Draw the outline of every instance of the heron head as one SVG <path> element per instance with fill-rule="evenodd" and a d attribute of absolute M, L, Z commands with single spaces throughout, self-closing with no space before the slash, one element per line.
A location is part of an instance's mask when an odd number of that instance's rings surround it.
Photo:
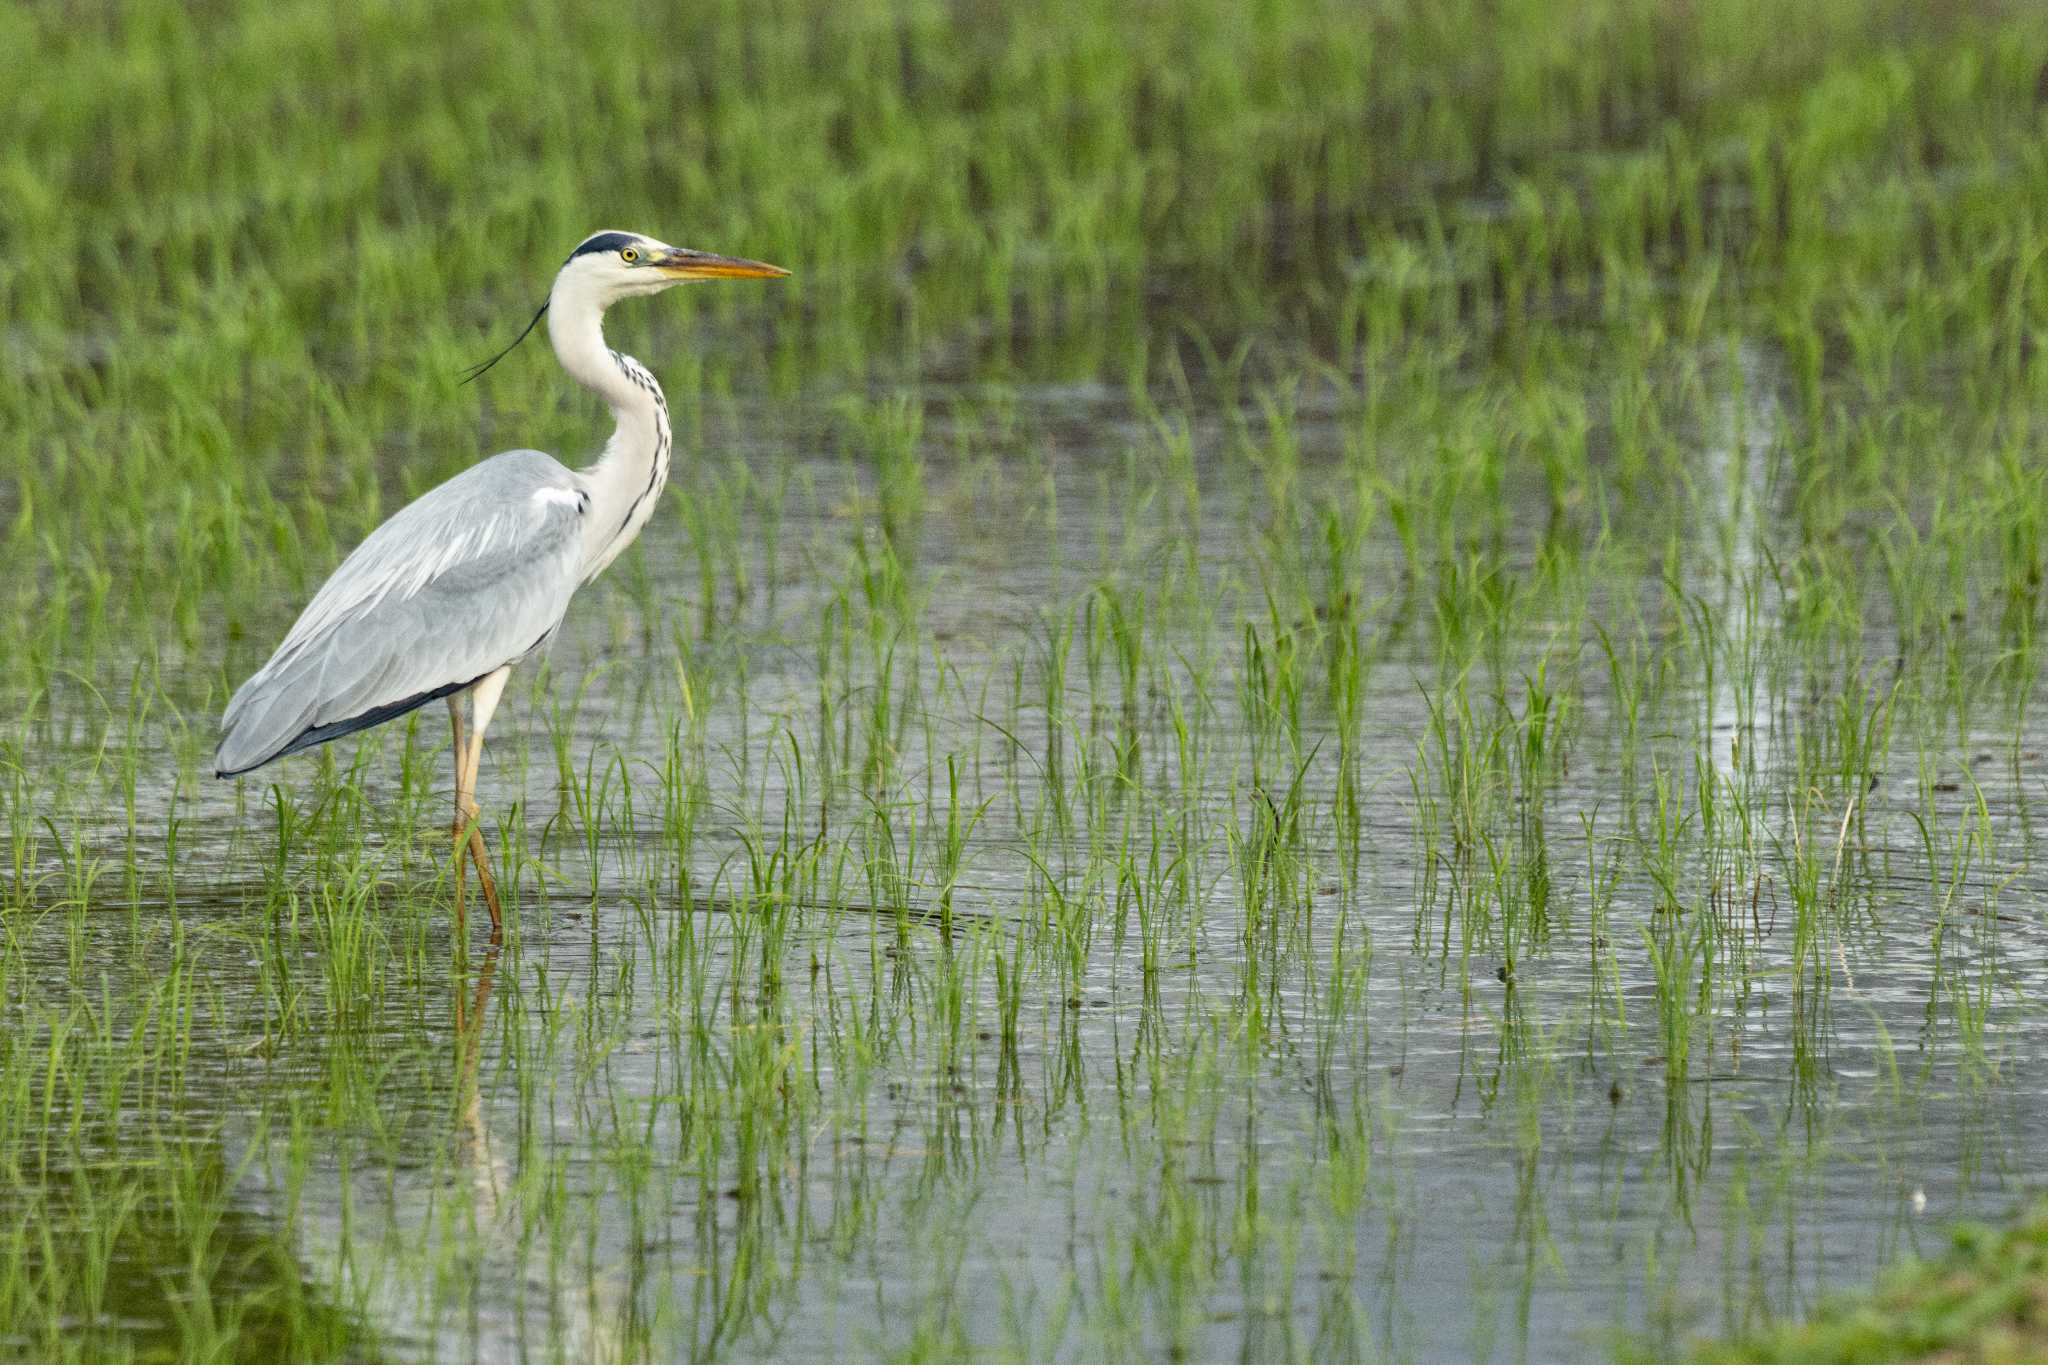
<path fill-rule="evenodd" d="M 660 292 L 677 284 L 710 279 L 779 278 L 790 272 L 774 265 L 670 245 L 634 232 L 602 231 L 589 236 L 575 248 L 562 268 L 562 281 L 585 285 L 602 305 L 622 299 Z"/>
<path fill-rule="evenodd" d="M 565 315 L 584 318 L 594 324 L 608 306 L 622 299 L 657 293 L 678 284 L 697 280 L 784 277 L 791 272 L 775 265 L 670 245 L 640 234 L 607 230 L 590 235 L 576 247 L 559 271 L 549 296 L 515 340 L 489 359 L 467 369 L 461 382 L 466 384 L 481 376 L 512 350 L 554 309 L 555 327 Z"/>

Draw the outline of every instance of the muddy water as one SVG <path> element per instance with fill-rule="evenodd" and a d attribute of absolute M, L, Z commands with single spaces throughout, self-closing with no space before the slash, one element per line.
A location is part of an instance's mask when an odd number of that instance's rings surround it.
<path fill-rule="evenodd" d="M 179 830 L 173 873 L 161 839 L 136 842 L 141 895 L 102 880 L 98 913 L 59 912 L 13 929 L 16 963 L 50 981 L 105 962 L 140 979 L 174 935 L 197 942 L 189 1047 L 177 1062 L 177 1121 L 234 1193 L 235 1243 L 285 1248 L 217 1289 L 231 1299 L 279 1278 L 378 1359 L 834 1358 L 973 1345 L 1052 1357 L 1583 1359 L 1611 1334 L 1738 1330 L 1939 1241 L 1944 1220 L 2003 1209 L 2044 1172 L 2043 1014 L 2031 1003 L 2048 951 L 2030 823 L 2039 788 L 1996 714 L 1940 755 L 1980 784 L 1989 830 L 1953 902 L 1930 876 L 1916 824 L 1918 754 L 1902 740 L 1859 809 L 1848 911 L 1799 942 L 1788 853 L 1843 813 L 1790 814 L 1800 679 L 1774 660 L 1778 598 L 1753 586 L 1776 536 L 1768 362 L 1752 355 L 1744 409 L 1703 430 L 1691 591 L 1719 607 L 1723 656 L 1756 668 L 1681 678 L 1649 726 L 1659 746 L 1756 795 L 1754 856 L 1720 864 L 1695 841 L 1678 861 L 1684 915 L 1724 914 L 1721 958 L 1660 984 L 1656 953 L 1696 940 L 1633 853 L 1648 779 L 1627 780 L 1605 668 L 1582 667 L 1573 762 L 1541 789 L 1548 924 L 1516 937 L 1460 929 L 1455 851 L 1432 833 L 1424 745 L 1447 683 L 1429 632 L 1389 630 L 1365 673 L 1355 840 L 1335 817 L 1340 752 L 1327 711 L 1309 706 L 1298 749 L 1246 725 L 1243 623 L 1269 621 L 1264 488 L 1203 461 L 1195 501 L 1135 492 L 1124 471 L 1153 428 L 1111 389 L 1026 389 L 1015 399 L 1027 440 L 968 462 L 934 420 L 909 610 L 865 608 L 857 541 L 878 544 L 873 475 L 828 446 L 829 421 L 738 413 L 788 475 L 778 558 L 755 557 L 745 601 L 722 575 L 707 618 L 686 518 L 658 518 L 644 546 L 645 598 L 614 584 L 576 608 L 543 693 L 515 684 L 483 773 L 496 836 L 521 868 L 516 928 L 502 955 L 473 942 L 456 977 L 440 876 L 441 720 L 367 749 L 345 832 L 283 854 L 262 787 L 193 782 L 167 736 L 146 732 L 134 827 Z M 1152 603 L 1141 687 L 1130 698 L 1080 637 L 1060 651 L 1060 621 L 1098 580 Z M 1246 911 L 1259 809 L 1298 771 L 1303 815 L 1280 910 Z M 665 820 L 663 745 L 678 724 L 702 794 L 685 847 Z M 347 774 L 298 759 L 271 772 L 298 819 L 320 824 Z M 119 1329 L 147 1346 L 178 1311 L 138 1254 Z M 1343 439 L 1337 413 L 1299 414 L 1303 480 L 1326 477 Z M 778 852 L 816 870 L 790 913 L 749 882 Z M 1360 582 L 1397 618 L 1398 546 L 1388 535 L 1359 561 Z M 938 871 L 951 756 L 970 823 L 957 869 Z M 128 820 L 76 800 L 66 819 L 118 863 Z M 1021 1002 L 1006 1034 L 995 962 L 1022 946 Z M 1968 787 L 1935 795 L 1937 828 L 1964 828 Z M 1173 702 L 1194 708 L 1200 767 L 1186 769 Z M 820 734 L 841 735 L 839 786 L 819 786 Z M 1741 896 L 1713 911 L 1703 884 L 1734 867 Z M 1528 802 L 1488 807 L 1505 847 Z M 1984 1008 L 1981 1045 L 1955 1023 L 1958 1000 Z M 1135 735 L 1134 783 L 1103 755 Z M 1138 905 L 1161 917 L 1149 973 Z M 1221 445 L 1226 421 L 1197 421 L 1196 450 Z M 959 923 L 950 939 L 933 923 L 943 894 Z M 890 742 L 865 734 L 879 696 Z"/>

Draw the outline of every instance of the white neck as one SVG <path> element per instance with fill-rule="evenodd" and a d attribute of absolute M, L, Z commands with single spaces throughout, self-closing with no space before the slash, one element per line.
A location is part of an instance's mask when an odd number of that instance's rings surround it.
<path fill-rule="evenodd" d="M 595 463 L 577 473 L 591 499 L 585 516 L 583 580 L 594 578 L 635 539 L 652 514 L 667 479 L 671 455 L 671 432 L 665 397 L 651 374 L 634 359 L 608 349 L 600 326 L 605 305 L 586 282 L 564 272 L 552 289 L 548 313 L 549 335 L 559 362 L 572 378 L 604 399 L 614 413 L 616 428 Z"/>

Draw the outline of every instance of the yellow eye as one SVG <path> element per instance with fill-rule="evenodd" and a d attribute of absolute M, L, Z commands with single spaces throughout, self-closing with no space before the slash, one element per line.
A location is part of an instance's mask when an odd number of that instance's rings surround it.
<path fill-rule="evenodd" d="M 629 263 L 635 262 L 639 257 L 639 253 L 636 248 L 630 247 L 626 247 L 621 250 L 621 257 L 624 262 Z"/>

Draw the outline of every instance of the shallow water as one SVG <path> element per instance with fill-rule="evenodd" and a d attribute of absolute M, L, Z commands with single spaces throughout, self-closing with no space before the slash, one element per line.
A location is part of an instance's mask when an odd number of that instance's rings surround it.
<path fill-rule="evenodd" d="M 517 679 L 494 727 L 481 789 L 518 904 L 503 954 L 451 939 L 440 715 L 236 785 L 197 778 L 180 724 L 210 734 L 204 715 L 132 726 L 133 810 L 97 807 L 102 777 L 55 783 L 40 797 L 101 872 L 43 845 L 41 899 L 51 908 L 8 923 L 9 1000 L 40 1030 L 51 1000 L 104 993 L 122 1026 L 184 1039 L 129 1100 L 161 1143 L 174 1128 L 228 1185 L 230 1254 L 214 1292 L 261 1300 L 265 1275 L 343 1324 L 366 1357 L 799 1360 L 966 1347 L 1038 1357 L 1583 1359 L 1611 1335 L 1739 1331 L 1939 1242 L 1947 1219 L 2003 1210 L 2048 1164 L 2031 1136 L 2047 1118 L 2033 817 L 2039 728 L 2008 710 L 1904 718 L 1872 784 L 1797 757 L 1827 727 L 1841 684 L 1786 643 L 1783 596 L 1763 567 L 1796 534 L 1777 507 L 1766 352 L 1744 352 L 1745 411 L 1692 434 L 1698 469 L 1684 584 L 1717 613 L 1711 682 L 1680 620 L 1642 637 L 1668 668 L 1630 749 L 1608 662 L 1557 600 L 1508 622 L 1461 660 L 1383 522 L 1347 568 L 1370 659 L 1362 667 L 1361 724 L 1346 743 L 1313 690 L 1289 725 L 1276 640 L 1315 541 L 1280 519 L 1284 466 L 1215 453 L 1238 431 L 1264 432 L 1256 407 L 1197 410 L 1186 477 L 1160 469 L 1152 420 L 1122 390 L 1077 386 L 926 389 L 921 505 L 899 593 L 876 565 L 883 539 L 879 481 L 822 408 L 780 415 L 741 404 L 729 433 L 747 432 L 755 488 L 783 488 L 773 561 L 750 534 L 762 502 L 702 514 L 737 521 L 751 584 L 743 601 L 724 566 L 704 601 L 687 476 L 637 558 L 580 601 L 543 674 Z M 1525 718 L 1539 663 L 1571 701 L 1568 762 L 1522 778 L 1492 708 Z M 141 1347 L 170 1332 L 179 1292 L 137 1252 L 98 1327 Z M 1322 492 L 1340 486 L 1348 417 L 1305 401 L 1289 477 Z M 52 702 L 39 733 L 82 772 L 104 773 L 108 731 Z M 1491 567 L 1534 584 L 1545 547 L 1535 516 L 1516 518 Z M 1654 556 L 1640 581 L 1582 585 L 1592 620 L 1625 620 L 1620 606 L 1661 592 Z M 1111 608 L 1142 617 L 1136 687 L 1125 687 Z M 116 1116 L 75 1150 L 128 1161 Z M 165 999 L 164 962 L 177 962 L 176 1029 L 138 1003 Z M 1821 908 L 1802 921 L 1794 883 L 1810 872 Z M 1460 842 L 1456 790 L 1471 797 L 1477 842 Z M 1658 768 L 1672 818 L 1658 864 Z M 282 842 L 273 782 L 302 835 Z M 237 678 L 266 641 L 236 645 Z"/>

